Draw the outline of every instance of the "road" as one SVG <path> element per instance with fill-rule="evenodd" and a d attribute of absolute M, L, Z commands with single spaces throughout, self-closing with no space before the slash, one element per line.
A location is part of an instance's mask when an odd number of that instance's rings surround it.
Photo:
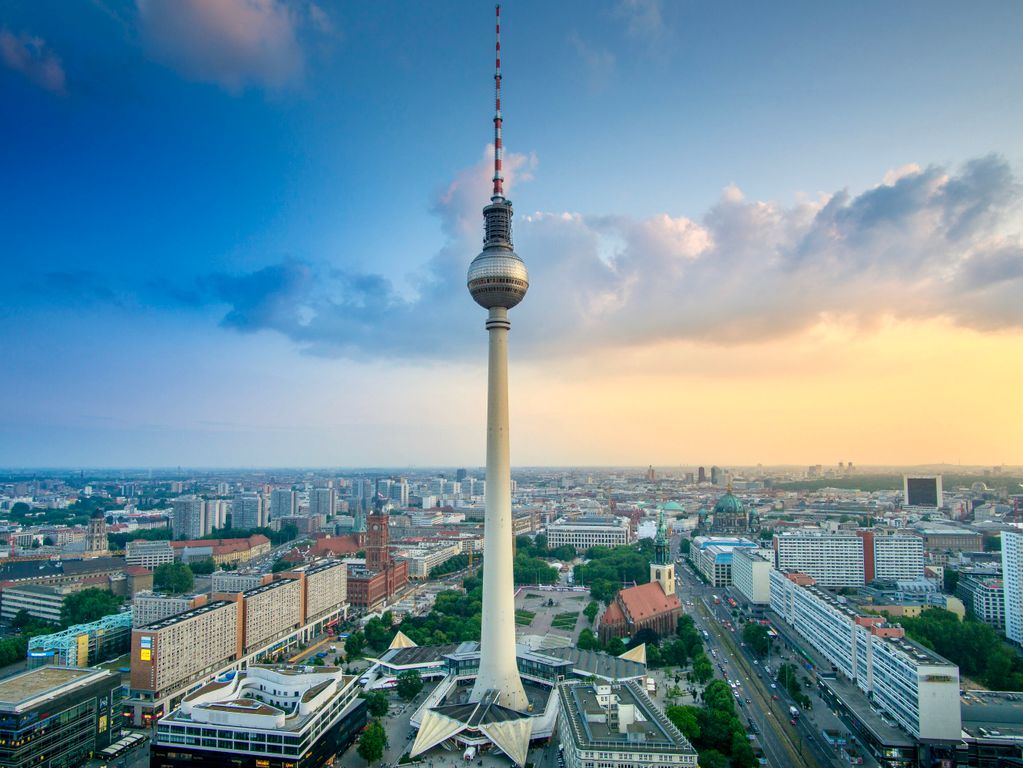
<path fill-rule="evenodd" d="M 788 723 L 788 713 L 780 704 L 771 699 L 772 689 L 753 671 L 753 665 L 743 657 L 741 650 L 720 621 L 712 615 L 704 600 L 710 601 L 711 588 L 706 586 L 683 565 L 676 569 L 679 590 L 686 603 L 686 610 L 693 618 L 701 632 L 707 632 L 709 639 L 705 636 L 708 654 L 712 655 L 716 676 L 739 682 L 738 709 L 748 723 L 753 723 L 758 732 L 758 739 L 770 766 L 800 766 L 804 768 L 819 768 L 817 761 L 802 749 L 800 740 Z"/>
<path fill-rule="evenodd" d="M 745 689 L 743 700 L 751 691 L 760 695 L 749 696 L 751 704 L 747 705 L 742 700 L 740 707 L 764 733 L 761 743 L 771 765 L 799 764 L 824 768 L 838 768 L 846 765 L 839 748 L 829 745 L 823 737 L 822 729 L 839 731 L 851 742 L 852 737 L 845 726 L 826 706 L 812 685 L 807 690 L 815 709 L 802 714 L 793 727 L 789 722 L 788 707 L 795 703 L 782 687 L 770 688 L 774 681 L 737 635 L 738 626 L 729 631 L 724 624 L 734 620 L 724 600 L 715 606 L 711 595 L 725 596 L 726 589 L 706 585 L 697 577 L 688 564 L 679 564 L 677 571 L 680 591 L 684 600 L 694 602 L 693 606 L 687 608 L 701 628 L 710 631 L 717 644 L 719 660 L 726 659 L 725 676 L 729 679 L 739 679 Z M 777 662 L 790 661 L 798 664 L 798 658 L 769 657 L 770 666 L 776 672 Z M 792 638 L 786 638 L 788 646 L 797 645 Z M 721 657 L 722 644 L 730 656 Z M 779 749 L 786 758 L 777 763 Z M 867 767 L 877 764 L 867 758 Z M 770 699 L 776 694 L 780 700 Z M 780 632 L 784 627 L 774 626 Z"/>

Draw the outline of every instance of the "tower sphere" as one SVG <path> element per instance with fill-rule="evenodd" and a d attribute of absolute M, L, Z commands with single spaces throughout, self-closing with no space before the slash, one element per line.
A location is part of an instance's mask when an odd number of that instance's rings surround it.
<path fill-rule="evenodd" d="M 528 271 L 522 259 L 511 248 L 490 246 L 485 248 L 470 264 L 467 276 L 467 286 L 474 300 L 481 306 L 488 309 L 495 307 L 512 308 L 522 300 L 528 289 Z"/>

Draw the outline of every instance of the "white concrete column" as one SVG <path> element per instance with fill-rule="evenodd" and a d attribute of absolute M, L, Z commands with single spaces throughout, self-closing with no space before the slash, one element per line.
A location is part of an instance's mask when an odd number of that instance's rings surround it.
<path fill-rule="evenodd" d="M 510 327 L 507 308 L 491 308 L 486 326 L 489 333 L 489 357 L 484 547 L 484 569 L 480 668 L 469 701 L 479 701 L 489 689 L 501 690 L 500 704 L 519 711 L 526 711 L 528 704 L 517 668 L 515 650 L 513 557 L 509 432 L 507 339 Z"/>

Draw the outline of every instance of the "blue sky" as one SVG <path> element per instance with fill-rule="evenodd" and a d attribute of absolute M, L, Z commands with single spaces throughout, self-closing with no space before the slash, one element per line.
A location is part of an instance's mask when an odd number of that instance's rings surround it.
<path fill-rule="evenodd" d="M 0 465 L 479 463 L 482 443 L 482 320 L 458 279 L 478 245 L 491 129 L 493 7 L 488 3 L 315 3 L 304 0 L 10 2 L 0 7 L 0 168 L 0 250 L 7 288 L 0 315 L 7 374 L 0 385 Z M 657 344 L 698 344 L 704 352 L 783 343 L 833 317 L 866 334 L 884 317 L 902 323 L 942 323 L 1014 342 L 1020 326 L 1020 174 L 1023 75 L 1017 35 L 1023 13 L 1018 3 L 706 4 L 671 2 L 544 3 L 513 0 L 504 5 L 505 141 L 512 158 L 519 250 L 534 272 L 533 294 L 516 313 L 524 401 L 544 397 L 543 373 L 598 389 L 593 372 Z M 721 461 L 812 460 L 831 445 L 810 433 L 804 450 L 774 456 L 709 445 Z M 628 461 L 565 441 L 560 458 L 526 444 L 521 462 Z M 581 411 L 558 428 L 569 431 L 593 419 Z M 525 431 L 542 437 L 544 420 L 538 415 Z M 1022 460 L 977 451 L 976 461 Z M 905 461 L 937 459 L 907 449 Z M 842 247 L 821 240 L 839 230 Z"/>

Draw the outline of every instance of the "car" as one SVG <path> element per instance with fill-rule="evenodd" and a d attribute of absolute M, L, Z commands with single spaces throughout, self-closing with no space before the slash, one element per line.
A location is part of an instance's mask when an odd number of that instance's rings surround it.
<path fill-rule="evenodd" d="M 790 718 L 790 723 L 793 727 L 794 726 L 796 725 L 796 719 L 792 718 L 791 720 Z"/>
<path fill-rule="evenodd" d="M 779 696 L 777 694 L 773 694 L 772 696 L 772 700 L 778 701 L 779 700 Z"/>
<path fill-rule="evenodd" d="M 748 698 L 746 698 L 745 701 L 746 704 L 751 704 L 751 700 Z"/>
<path fill-rule="evenodd" d="M 770 685 L 770 686 L 772 689 L 776 689 L 777 687 L 777 685 L 776 684 L 772 682 Z"/>

